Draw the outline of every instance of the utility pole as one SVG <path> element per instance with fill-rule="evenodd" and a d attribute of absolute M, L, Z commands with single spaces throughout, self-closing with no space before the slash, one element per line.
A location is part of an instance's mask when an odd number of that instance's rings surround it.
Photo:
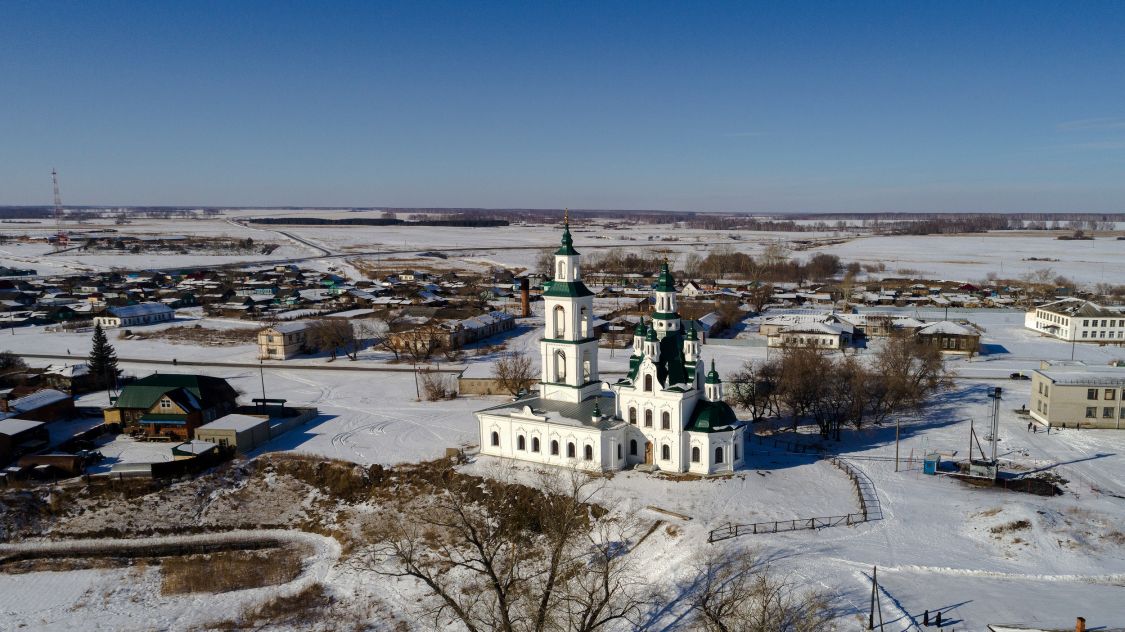
<path fill-rule="evenodd" d="M 900 450 L 900 424 L 901 422 L 900 417 L 896 417 L 895 434 L 895 472 L 899 472 Z"/>
<path fill-rule="evenodd" d="M 264 407 L 266 404 L 266 392 L 264 378 L 264 362 L 261 358 L 259 361 L 260 367 L 260 373 L 262 396 L 262 406 Z"/>
<path fill-rule="evenodd" d="M 877 592 L 878 588 L 877 577 L 877 567 L 873 566 L 872 583 L 872 590 L 870 600 L 869 620 L 867 630 L 875 630 L 874 625 L 876 608 L 878 603 L 879 626 L 879 630 L 883 631 L 883 622 L 881 610 L 881 601 L 878 597 Z"/>

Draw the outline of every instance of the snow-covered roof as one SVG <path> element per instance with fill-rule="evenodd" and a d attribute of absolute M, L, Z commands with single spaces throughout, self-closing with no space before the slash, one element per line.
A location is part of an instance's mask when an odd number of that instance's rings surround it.
<path fill-rule="evenodd" d="M 66 366 L 50 365 L 43 372 L 49 374 L 58 375 L 69 378 L 84 376 L 89 374 L 89 368 L 87 364 L 83 363 L 78 363 Z"/>
<path fill-rule="evenodd" d="M 44 422 L 14 418 L 0 420 L 0 434 L 10 436 L 14 436 L 24 431 L 44 425 Z"/>
<path fill-rule="evenodd" d="M 217 444 L 208 441 L 196 440 L 191 441 L 173 447 L 176 451 L 199 455 L 216 448 Z"/>
<path fill-rule="evenodd" d="M 309 322 L 287 322 L 285 323 L 280 323 L 269 328 L 266 330 L 272 330 L 280 334 L 284 334 L 297 333 L 305 330 L 309 327 Z"/>
<path fill-rule="evenodd" d="M 938 321 L 940 322 L 931 323 L 918 330 L 916 334 L 923 335 L 959 335 L 963 336 L 976 335 L 976 332 L 967 327 L 951 321 Z"/>
<path fill-rule="evenodd" d="M 151 315 L 166 314 L 173 311 L 167 306 L 160 303 L 141 303 L 139 304 L 120 307 L 111 307 L 108 311 L 116 317 L 122 318 Z"/>
<path fill-rule="evenodd" d="M 269 423 L 268 419 L 235 413 L 227 415 L 200 427 L 199 430 L 232 430 L 236 432 L 243 432 L 254 428 L 260 425 Z"/>
<path fill-rule="evenodd" d="M 1053 366 L 1046 369 L 1039 369 L 1034 371 L 1049 379 L 1053 384 L 1080 386 L 1103 387 L 1110 387 L 1125 386 L 1125 369 L 1116 367 L 1061 366 Z"/>
<path fill-rule="evenodd" d="M 54 403 L 68 399 L 70 396 L 60 391 L 53 389 L 43 389 L 29 394 L 9 402 L 9 410 L 15 414 L 35 410 Z"/>

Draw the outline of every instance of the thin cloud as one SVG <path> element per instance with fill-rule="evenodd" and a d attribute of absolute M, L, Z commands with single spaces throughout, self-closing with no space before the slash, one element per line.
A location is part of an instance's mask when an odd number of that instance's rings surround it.
<path fill-rule="evenodd" d="M 1078 143 L 1065 145 L 1066 148 L 1076 150 L 1116 150 L 1125 149 L 1125 140 L 1109 140 L 1105 141 L 1097 141 L 1082 143 Z"/>
<path fill-rule="evenodd" d="M 1103 117 L 1099 118 L 1094 118 L 1082 119 L 1064 122 L 1057 125 L 1058 131 L 1100 131 L 1125 130 L 1125 118 L 1115 117 Z"/>

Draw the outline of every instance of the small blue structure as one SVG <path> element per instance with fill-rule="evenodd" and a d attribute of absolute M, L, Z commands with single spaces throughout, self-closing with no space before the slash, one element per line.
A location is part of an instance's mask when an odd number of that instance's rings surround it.
<path fill-rule="evenodd" d="M 924 474 L 932 475 L 936 475 L 940 464 L 941 457 L 939 453 L 934 453 L 926 456 L 925 455 L 923 469 Z"/>

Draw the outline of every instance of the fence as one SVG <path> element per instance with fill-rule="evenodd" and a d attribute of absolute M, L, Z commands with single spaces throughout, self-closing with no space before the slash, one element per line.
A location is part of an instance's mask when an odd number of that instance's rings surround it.
<path fill-rule="evenodd" d="M 840 458 L 832 458 L 831 463 L 845 473 L 855 486 L 860 508 L 859 512 L 842 515 L 769 521 L 744 524 L 731 523 L 709 532 L 708 542 L 712 543 L 744 535 L 776 533 L 840 526 L 850 526 L 873 520 L 881 520 L 883 516 L 874 485 L 864 473 L 853 465 Z"/>

